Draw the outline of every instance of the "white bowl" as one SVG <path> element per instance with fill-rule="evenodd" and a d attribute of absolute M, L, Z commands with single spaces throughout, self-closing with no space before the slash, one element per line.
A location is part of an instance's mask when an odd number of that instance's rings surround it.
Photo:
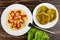
<path fill-rule="evenodd" d="M 37 25 L 42 28 L 47 28 L 45 29 L 53 27 L 58 21 L 59 15 L 58 11 L 55 6 L 49 3 L 42 3 L 38 5 L 37 5 L 34 10 L 33 13 L 33 19 L 36 25 Z M 36 14 L 36 12 L 39 7 L 43 6 L 43 5 L 49 8 L 55 9 L 57 14 L 57 16 L 55 20 L 51 22 L 50 22 L 47 24 L 43 25 L 37 22 L 36 17 L 37 12 Z"/>
<path fill-rule="evenodd" d="M 1 18 L 1 24 L 3 29 L 9 34 L 15 36 L 20 36 L 26 33 L 26 31 L 27 33 L 30 28 L 29 26 L 28 28 L 28 24 L 31 23 L 32 23 L 32 15 L 30 10 L 25 6 L 21 4 L 13 4 L 9 6 L 3 11 Z M 16 9 L 20 10 L 18 9 L 22 10 L 21 9 L 26 12 L 26 13 L 28 17 L 28 23 L 27 23 L 26 27 L 23 28 L 19 30 L 13 31 L 15 30 L 10 30 L 6 23 L 6 17 L 9 11 L 14 10 L 12 9 Z"/>

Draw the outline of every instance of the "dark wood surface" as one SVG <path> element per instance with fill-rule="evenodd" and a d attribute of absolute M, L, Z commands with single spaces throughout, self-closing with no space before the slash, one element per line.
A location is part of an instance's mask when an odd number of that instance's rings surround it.
<path fill-rule="evenodd" d="M 54 5 L 55 5 L 59 12 L 59 16 L 60 14 L 60 0 L 0 0 L 0 21 L 1 19 L 1 15 L 4 9 L 8 6 L 12 4 L 18 3 L 21 4 L 26 5 L 31 11 L 32 13 L 34 9 L 38 4 L 46 2 L 50 3 Z M 1 20 L 0 22 L 0 40 L 27 40 L 27 33 L 21 36 L 15 37 L 8 34 L 3 30 L 1 24 Z M 47 29 L 56 33 L 54 34 L 56 35 L 53 35 L 49 34 L 51 39 L 52 40 L 60 40 L 60 16 L 58 22 L 53 28 Z"/>

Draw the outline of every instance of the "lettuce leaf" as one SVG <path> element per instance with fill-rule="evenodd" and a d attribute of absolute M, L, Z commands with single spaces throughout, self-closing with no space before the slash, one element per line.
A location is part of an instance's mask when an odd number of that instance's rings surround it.
<path fill-rule="evenodd" d="M 28 32 L 28 40 L 50 40 L 49 37 L 46 32 L 45 32 L 41 30 L 39 30 L 35 28 L 31 28 Z"/>

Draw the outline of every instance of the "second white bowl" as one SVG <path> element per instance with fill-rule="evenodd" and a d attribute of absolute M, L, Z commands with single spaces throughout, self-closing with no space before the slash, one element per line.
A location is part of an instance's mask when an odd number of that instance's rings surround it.
<path fill-rule="evenodd" d="M 42 28 L 50 28 L 54 26 L 58 21 L 59 16 L 58 11 L 55 6 L 49 3 L 42 3 L 38 5 L 37 5 L 34 10 L 33 13 L 33 19 L 36 25 L 37 25 Z M 42 7 L 40 6 L 45 6 L 49 8 L 51 8 L 55 10 L 56 10 L 57 16 L 55 20 L 51 22 L 47 23 L 49 24 L 43 25 L 37 22 L 36 17 L 37 12 L 36 14 L 36 12 L 39 7 Z"/>

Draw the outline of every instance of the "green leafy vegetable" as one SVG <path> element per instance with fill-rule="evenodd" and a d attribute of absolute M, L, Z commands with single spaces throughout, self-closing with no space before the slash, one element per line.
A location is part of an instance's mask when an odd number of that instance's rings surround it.
<path fill-rule="evenodd" d="M 45 32 L 41 30 L 39 30 L 35 28 L 31 28 L 28 33 L 28 40 L 49 40 L 49 37 L 46 32 Z"/>

